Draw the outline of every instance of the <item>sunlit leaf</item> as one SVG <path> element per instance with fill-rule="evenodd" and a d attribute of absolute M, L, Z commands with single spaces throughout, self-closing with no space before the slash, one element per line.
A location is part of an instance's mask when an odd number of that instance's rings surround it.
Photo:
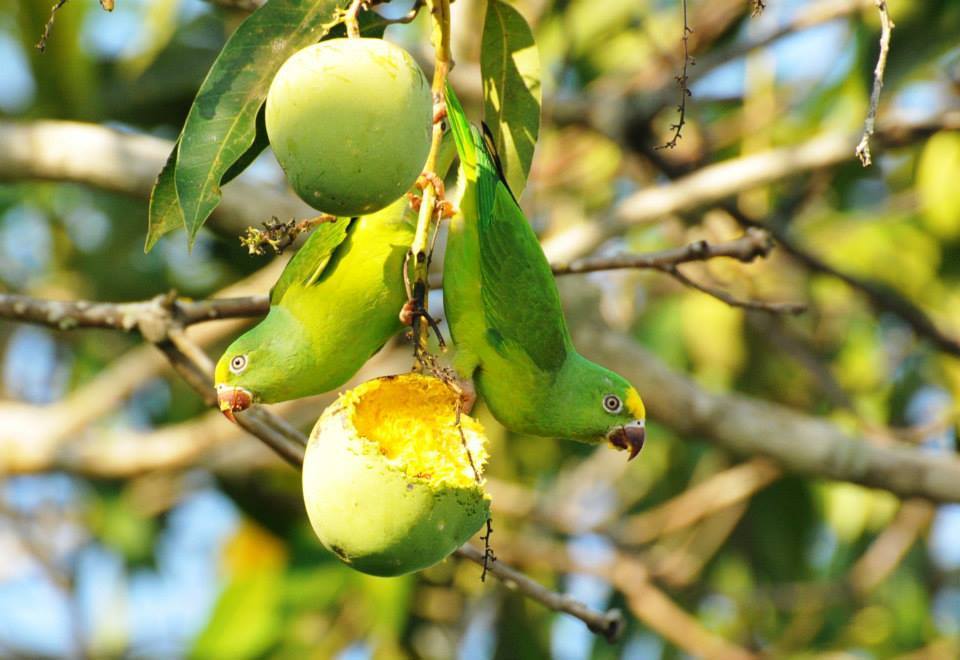
<path fill-rule="evenodd" d="M 916 180 L 918 193 L 923 210 L 925 225 L 936 235 L 943 238 L 955 238 L 960 236 L 960 188 L 957 184 L 960 179 L 960 133 L 943 131 L 930 138 L 924 148 L 919 163 Z"/>
<path fill-rule="evenodd" d="M 508 183 L 517 197 L 522 193 L 531 164 L 539 130 L 541 97 L 539 53 L 530 28 L 521 14 L 514 8 L 500 0 L 489 0 L 483 31 L 481 61 L 484 97 L 484 118 L 492 133 L 501 158 Z"/>
<path fill-rule="evenodd" d="M 160 238 L 166 234 L 184 225 L 183 215 L 178 198 L 174 179 L 177 151 L 177 145 L 175 145 L 157 179 L 150 196 L 148 216 L 148 229 L 144 251 L 149 252 Z"/>
<path fill-rule="evenodd" d="M 236 577 L 226 588 L 219 598 L 209 621 L 198 637 L 189 657 L 201 659 L 244 658 L 260 657 L 278 640 L 282 626 L 281 610 L 282 573 L 274 567 L 244 573 Z"/>

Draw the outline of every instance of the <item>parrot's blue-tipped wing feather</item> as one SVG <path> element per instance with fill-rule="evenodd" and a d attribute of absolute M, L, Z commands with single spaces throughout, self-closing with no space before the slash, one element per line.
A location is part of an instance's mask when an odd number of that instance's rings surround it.
<path fill-rule="evenodd" d="M 342 244 L 354 220 L 345 218 L 339 218 L 334 221 L 321 223 L 313 232 L 287 265 L 279 279 L 271 291 L 270 300 L 272 305 L 278 305 L 292 285 L 309 286 L 319 279 L 337 248 Z"/>

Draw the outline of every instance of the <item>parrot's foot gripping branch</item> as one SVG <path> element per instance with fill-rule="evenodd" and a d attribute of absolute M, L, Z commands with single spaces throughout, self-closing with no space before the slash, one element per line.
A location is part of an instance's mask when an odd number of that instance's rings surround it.
<path fill-rule="evenodd" d="M 431 184 L 436 195 L 436 202 L 435 211 L 437 219 L 445 219 L 453 217 L 456 213 L 455 207 L 449 202 L 445 200 L 445 186 L 440 176 L 433 172 L 425 171 L 419 176 L 414 185 L 418 190 L 423 191 L 427 184 Z M 419 211 L 422 200 L 421 196 L 411 192 L 406 194 L 413 210 Z"/>
<path fill-rule="evenodd" d="M 612 446 L 618 449 L 628 451 L 629 455 L 628 460 L 633 460 L 638 454 L 644 445 L 645 439 L 645 422 L 641 419 L 616 428 L 606 438 Z"/>
<path fill-rule="evenodd" d="M 232 422 L 236 423 L 235 413 L 243 411 L 249 408 L 253 403 L 253 396 L 249 391 L 241 387 L 233 387 L 221 384 L 217 386 L 217 398 L 220 411 Z"/>

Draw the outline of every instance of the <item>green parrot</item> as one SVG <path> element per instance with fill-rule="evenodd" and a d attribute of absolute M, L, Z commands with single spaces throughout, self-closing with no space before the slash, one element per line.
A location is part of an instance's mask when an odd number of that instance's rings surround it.
<path fill-rule="evenodd" d="M 589 442 L 605 441 L 635 457 L 645 441 L 645 409 L 639 394 L 623 377 L 582 357 L 576 350 L 567 329 L 555 280 L 538 240 L 506 182 L 491 141 L 470 125 L 453 90 L 447 85 L 447 112 L 460 160 L 463 191 L 458 212 L 451 220 L 445 255 L 443 286 L 445 314 L 457 349 L 454 365 L 460 377 L 471 379 L 497 420 L 512 431 L 540 436 L 563 437 Z"/>
<path fill-rule="evenodd" d="M 233 421 L 233 414 L 260 402 L 271 403 L 322 393 L 341 386 L 402 327 L 399 313 L 407 301 L 402 273 L 405 256 L 414 236 L 416 218 L 405 196 L 384 209 L 371 215 L 320 224 L 289 262 L 270 294 L 270 311 L 260 323 L 235 340 L 217 362 L 215 380 L 220 410 Z"/>

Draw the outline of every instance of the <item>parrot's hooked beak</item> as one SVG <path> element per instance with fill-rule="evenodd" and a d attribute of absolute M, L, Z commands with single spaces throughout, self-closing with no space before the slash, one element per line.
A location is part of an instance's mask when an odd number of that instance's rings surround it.
<path fill-rule="evenodd" d="M 608 434 L 607 439 L 613 447 L 622 450 L 629 451 L 629 456 L 628 461 L 634 459 L 643 447 L 645 440 L 645 422 L 641 419 L 616 428 Z"/>
<path fill-rule="evenodd" d="M 232 422 L 236 423 L 236 419 L 234 413 L 248 409 L 253 404 L 253 396 L 249 391 L 241 387 L 232 387 L 222 384 L 217 386 L 217 398 L 220 411 Z"/>

